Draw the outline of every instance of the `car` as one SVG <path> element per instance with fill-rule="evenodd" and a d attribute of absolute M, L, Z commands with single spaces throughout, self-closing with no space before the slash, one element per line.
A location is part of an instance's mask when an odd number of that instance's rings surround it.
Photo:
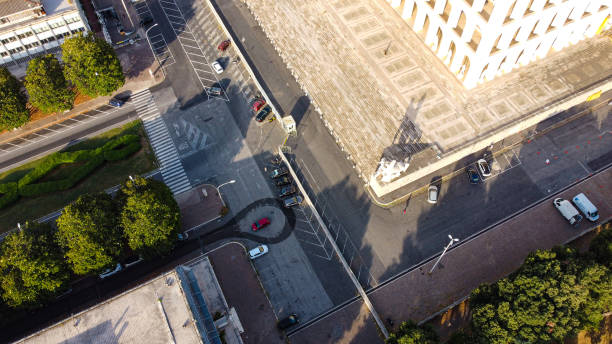
<path fill-rule="evenodd" d="M 221 74 L 224 70 L 223 66 L 222 66 L 218 60 L 216 60 L 211 64 L 213 68 L 217 74 Z"/>
<path fill-rule="evenodd" d="M 469 182 L 473 184 L 478 184 L 480 181 L 480 177 L 474 168 L 470 167 L 466 170 L 466 173 L 468 177 Z"/>
<path fill-rule="evenodd" d="M 294 185 L 288 185 L 283 187 L 282 187 L 279 193 L 279 197 L 283 197 L 288 196 L 296 192 L 296 189 Z"/>
<path fill-rule="evenodd" d="M 288 208 L 293 206 L 301 204 L 303 202 L 303 198 L 300 196 L 292 196 L 294 197 L 290 197 L 283 200 L 283 203 L 284 207 Z"/>
<path fill-rule="evenodd" d="M 572 204 L 568 201 L 564 199 L 560 198 L 555 198 L 553 201 L 553 205 L 570 224 L 576 227 L 578 226 L 580 222 L 583 218 Z"/>
<path fill-rule="evenodd" d="M 259 122 L 263 122 L 268 115 L 272 112 L 272 110 L 270 106 L 266 105 L 263 109 L 260 110 L 255 119 Z"/>
<path fill-rule="evenodd" d="M 123 270 L 122 264 L 118 263 L 117 264 L 115 267 L 116 268 L 109 268 L 100 274 L 99 275 L 100 278 L 103 279 L 111 276 Z"/>
<path fill-rule="evenodd" d="M 491 171 L 490 167 L 488 163 L 485 159 L 480 159 L 477 161 L 477 165 L 480 172 L 483 177 L 486 177 L 491 176 Z"/>
<path fill-rule="evenodd" d="M 271 223 L 269 218 L 265 217 L 261 219 L 252 224 L 251 228 L 252 228 L 253 231 L 256 231 L 261 229 L 267 226 Z"/>
<path fill-rule="evenodd" d="M 296 314 L 292 314 L 280 320 L 277 324 L 278 329 L 280 330 L 284 330 L 294 325 L 299 323 L 299 320 L 297 315 Z"/>
<path fill-rule="evenodd" d="M 231 42 L 229 39 L 227 40 L 225 40 L 220 43 L 217 48 L 220 51 L 224 51 L 230 46 Z"/>
<path fill-rule="evenodd" d="M 248 252 L 249 256 L 250 259 L 253 260 L 266 254 L 269 250 L 267 246 L 268 245 L 263 244 L 258 246 L 257 247 L 252 249 Z"/>
<path fill-rule="evenodd" d="M 595 223 L 599 218 L 598 210 L 594 204 L 588 199 L 584 193 L 580 193 L 572 198 L 572 201 L 581 212 L 585 215 L 587 219 Z"/>
<path fill-rule="evenodd" d="M 182 233 L 179 233 L 178 236 L 178 240 L 180 241 L 184 241 L 188 239 L 188 233 L 186 232 Z"/>
<path fill-rule="evenodd" d="M 260 110 L 262 109 L 262 108 L 266 103 L 265 99 L 259 98 L 253 102 L 251 107 L 254 112 L 256 113 Z"/>
<path fill-rule="evenodd" d="M 292 182 L 291 179 L 286 176 L 285 176 L 275 179 L 275 185 L 277 186 L 281 186 L 289 184 Z"/>
<path fill-rule="evenodd" d="M 429 186 L 427 194 L 427 202 L 431 203 L 432 204 L 436 204 L 438 200 L 438 197 L 439 189 L 436 185 L 432 185 L 430 186 Z"/>
<path fill-rule="evenodd" d="M 119 108 L 123 106 L 125 102 L 125 101 L 122 100 L 115 97 L 111 99 L 110 99 L 108 104 L 111 106 Z"/>
<path fill-rule="evenodd" d="M 288 174 L 288 169 L 283 167 L 272 170 L 270 173 L 270 178 L 275 179 L 277 178 Z"/>
<path fill-rule="evenodd" d="M 208 89 L 208 93 L 212 95 L 220 96 L 222 93 L 222 89 L 219 87 L 217 87 L 213 86 Z"/>

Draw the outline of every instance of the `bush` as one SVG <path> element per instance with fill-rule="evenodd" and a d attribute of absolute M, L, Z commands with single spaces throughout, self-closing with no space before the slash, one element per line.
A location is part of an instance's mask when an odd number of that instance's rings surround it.
<path fill-rule="evenodd" d="M 416 325 L 413 321 L 406 322 L 402 322 L 397 332 L 391 334 L 389 338 L 386 340 L 386 344 L 435 344 L 440 342 L 437 335 L 431 326 L 427 325 L 421 326 Z"/>
<path fill-rule="evenodd" d="M 12 204 L 19 198 L 18 187 L 17 183 L 12 182 L 10 183 L 0 184 L 0 194 L 3 194 L 0 198 L 0 210 Z"/>
<path fill-rule="evenodd" d="M 136 152 L 141 149 L 140 138 L 138 135 L 126 135 L 114 140 L 109 142 L 102 147 L 102 150 L 104 150 L 104 157 L 106 161 L 116 161 L 121 160 Z M 124 146 L 119 149 L 115 149 L 120 146 Z"/>

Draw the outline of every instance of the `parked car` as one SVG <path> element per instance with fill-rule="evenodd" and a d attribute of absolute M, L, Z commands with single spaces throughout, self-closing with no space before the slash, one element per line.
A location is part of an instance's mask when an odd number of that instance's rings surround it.
<path fill-rule="evenodd" d="M 278 329 L 283 330 L 284 330 L 294 325 L 299 323 L 299 320 L 297 315 L 296 314 L 292 314 L 287 317 L 280 320 L 277 324 Z"/>
<path fill-rule="evenodd" d="M 218 50 L 220 51 L 224 51 L 230 46 L 231 42 L 229 39 L 221 42 L 218 46 Z"/>
<path fill-rule="evenodd" d="M 265 217 L 261 219 L 260 219 L 254 223 L 253 223 L 251 227 L 253 231 L 257 231 L 267 226 L 271 223 L 269 218 Z"/>
<path fill-rule="evenodd" d="M 253 101 L 251 108 L 255 113 L 262 109 L 262 108 L 266 103 L 265 99 L 261 98 L 256 98 L 255 101 Z"/>
<path fill-rule="evenodd" d="M 270 106 L 266 105 L 263 109 L 260 110 L 255 119 L 259 122 L 263 122 L 266 118 L 271 112 L 272 110 Z"/>
<path fill-rule="evenodd" d="M 268 245 L 262 244 L 253 249 L 252 248 L 249 252 L 249 258 L 252 260 L 262 256 L 268 252 L 269 250 L 267 246 Z"/>
<path fill-rule="evenodd" d="M 483 177 L 487 177 L 491 175 L 491 171 L 490 167 L 488 163 L 485 159 L 480 159 L 477 161 L 477 165 L 480 172 Z"/>
<path fill-rule="evenodd" d="M 480 177 L 474 168 L 470 167 L 468 169 L 467 167 L 466 173 L 468 177 L 469 182 L 473 184 L 478 184 L 480 181 Z"/>
<path fill-rule="evenodd" d="M 435 185 L 430 185 L 432 186 L 429 186 L 427 194 L 427 202 L 431 203 L 432 204 L 436 204 L 438 199 L 439 188 Z"/>
<path fill-rule="evenodd" d="M 599 218 L 598 210 L 593 203 L 591 203 L 584 193 L 580 193 L 573 198 L 572 201 L 581 212 L 585 215 L 587 219 L 595 223 Z"/>
<path fill-rule="evenodd" d="M 294 185 L 288 185 L 283 187 L 282 187 L 279 193 L 279 197 L 283 197 L 288 196 L 296 192 L 296 189 Z"/>
<path fill-rule="evenodd" d="M 285 176 L 275 179 L 275 185 L 278 186 L 283 186 L 291 183 L 291 179 L 286 176 Z"/>
<path fill-rule="evenodd" d="M 186 232 L 182 233 L 179 233 L 178 236 L 178 240 L 180 241 L 184 241 L 188 239 L 188 233 Z"/>
<path fill-rule="evenodd" d="M 288 208 L 293 206 L 301 204 L 303 202 L 303 198 L 300 196 L 292 196 L 294 197 L 290 197 L 283 200 L 283 203 L 284 207 Z"/>
<path fill-rule="evenodd" d="M 221 74 L 224 70 L 223 66 L 222 66 L 218 60 L 216 60 L 211 64 L 213 68 L 217 74 Z"/>
<path fill-rule="evenodd" d="M 99 274 L 99 277 L 102 279 L 109 277 L 123 270 L 123 268 L 121 264 L 119 263 L 114 267 L 116 268 L 110 268 Z"/>
<path fill-rule="evenodd" d="M 288 174 L 288 169 L 284 167 L 280 167 L 275 169 L 270 172 L 270 176 L 272 179 L 276 179 L 277 178 Z"/>
<path fill-rule="evenodd" d="M 556 198 L 553 200 L 553 204 L 556 208 L 562 215 L 570 224 L 570 225 L 577 226 L 582 219 L 583 218 L 572 204 L 568 201 L 561 198 Z"/>
<path fill-rule="evenodd" d="M 222 89 L 219 87 L 210 87 L 208 91 L 209 94 L 219 96 L 222 94 Z"/>

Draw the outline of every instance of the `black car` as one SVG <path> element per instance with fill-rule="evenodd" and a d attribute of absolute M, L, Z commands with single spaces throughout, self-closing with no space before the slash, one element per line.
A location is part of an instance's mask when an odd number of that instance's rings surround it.
<path fill-rule="evenodd" d="M 113 106 L 114 107 L 120 107 L 124 105 L 130 98 L 130 95 L 128 94 L 120 94 L 113 97 L 113 98 L 109 100 L 109 105 Z"/>
<path fill-rule="evenodd" d="M 279 197 L 282 197 L 290 195 L 296 192 L 296 189 L 294 185 L 288 185 L 283 187 L 282 187 L 279 193 Z"/>
<path fill-rule="evenodd" d="M 277 178 L 288 174 L 288 169 L 283 167 L 275 169 L 274 170 L 270 172 L 270 178 L 275 179 Z"/>
<path fill-rule="evenodd" d="M 272 110 L 270 106 L 265 106 L 264 108 L 260 110 L 255 119 L 259 122 L 263 122 L 266 118 L 271 112 Z"/>
<path fill-rule="evenodd" d="M 280 320 L 277 325 L 278 329 L 283 330 L 287 329 L 292 326 L 299 323 L 299 320 L 297 315 L 296 314 L 292 314 L 285 318 Z"/>
<path fill-rule="evenodd" d="M 286 185 L 291 183 L 291 179 L 290 179 L 286 176 L 285 176 L 275 179 L 275 185 L 277 186 L 281 186 Z"/>
<path fill-rule="evenodd" d="M 473 167 L 469 167 L 468 169 L 467 167 L 466 173 L 468 177 L 469 182 L 472 184 L 478 184 L 480 181 L 480 177 L 478 173 Z"/>

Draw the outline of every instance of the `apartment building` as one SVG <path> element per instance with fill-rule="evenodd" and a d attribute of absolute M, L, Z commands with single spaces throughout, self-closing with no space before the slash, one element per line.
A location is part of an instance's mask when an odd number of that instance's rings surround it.
<path fill-rule="evenodd" d="M 562 49 L 600 32 L 605 28 L 611 12 L 609 0 L 386 0 L 411 28 L 420 35 L 424 42 L 462 83 L 468 89 L 541 58 L 553 51 Z"/>
<path fill-rule="evenodd" d="M 61 44 L 66 37 L 89 29 L 85 16 L 77 0 L 0 0 L 0 66 L 10 67 L 25 64 L 33 57 L 43 54 L 58 52 Z"/>

